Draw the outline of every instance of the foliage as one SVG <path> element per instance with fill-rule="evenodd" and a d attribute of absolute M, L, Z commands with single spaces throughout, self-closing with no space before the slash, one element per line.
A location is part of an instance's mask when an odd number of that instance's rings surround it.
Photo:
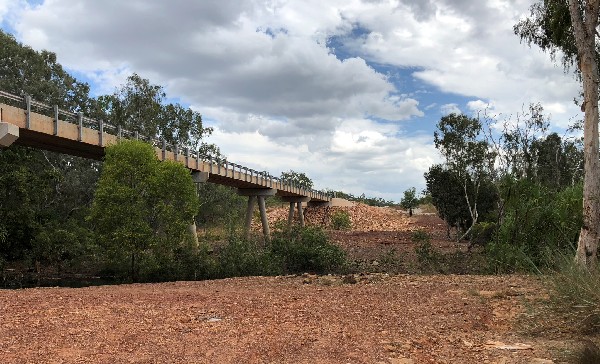
<path fill-rule="evenodd" d="M 583 176 L 583 152 L 580 144 L 569 140 L 563 140 L 557 133 L 552 133 L 545 138 L 536 140 L 532 144 L 532 148 L 537 158 L 536 163 L 537 170 L 535 176 L 536 180 L 543 185 L 551 189 L 555 190 L 574 185 L 581 181 Z"/>
<path fill-rule="evenodd" d="M 437 125 L 437 129 L 434 133 L 434 142 L 436 147 L 445 159 L 445 168 L 451 173 L 450 177 L 462 188 L 463 201 L 457 201 L 461 205 L 465 205 L 470 216 L 469 224 L 463 235 L 467 235 L 469 231 L 482 215 L 486 212 L 482 210 L 482 199 L 485 205 L 494 204 L 497 194 L 494 190 L 491 181 L 493 174 L 496 155 L 491 149 L 487 141 L 482 138 L 482 124 L 478 119 L 452 113 L 441 118 Z M 429 175 L 429 180 L 436 184 L 439 190 L 450 188 L 442 186 Z M 461 222 L 467 222 L 464 218 Z M 444 192 L 444 196 L 449 195 Z"/>
<path fill-rule="evenodd" d="M 78 81 L 66 72 L 58 62 L 56 54 L 46 51 L 38 52 L 16 41 L 14 37 L 0 30 L 0 90 L 19 95 L 27 94 L 37 101 L 52 105 L 57 105 L 62 109 L 89 113 L 94 106 L 94 101 L 89 96 L 89 85 Z"/>
<path fill-rule="evenodd" d="M 389 206 L 393 206 L 397 204 L 394 201 L 388 200 L 378 197 L 367 197 L 364 193 L 359 196 L 356 196 L 350 193 L 346 193 L 342 191 L 327 190 L 326 192 L 329 196 L 345 199 L 351 201 L 359 202 L 371 206 L 382 207 Z"/>
<path fill-rule="evenodd" d="M 599 86 L 597 81 L 599 77 L 598 28 L 600 5 L 597 1 L 581 0 L 543 0 L 532 6 L 530 18 L 523 21 L 515 26 L 515 32 L 530 44 L 535 43 L 553 56 L 563 54 L 563 64 L 566 70 L 575 65 L 583 88 L 583 101 L 581 108 L 584 113 L 584 126 L 583 130 L 585 144 L 584 155 L 583 221 L 580 232 L 575 261 L 592 269 L 597 263 L 598 240 L 600 233 L 600 202 L 598 198 L 600 191 L 600 167 L 598 163 L 599 156 L 598 115 Z"/>
<path fill-rule="evenodd" d="M 162 258 L 169 257 L 188 237 L 187 229 L 197 209 L 197 200 L 194 186 L 188 171 L 182 165 L 175 162 L 159 162 L 152 147 L 147 144 L 136 141 L 125 141 L 107 148 L 104 166 L 95 195 L 90 217 L 99 236 L 99 243 L 109 254 L 113 260 L 123 262 L 130 258 L 130 279 L 137 280 L 140 267 L 138 259 L 143 259 L 151 255 Z"/>
<path fill-rule="evenodd" d="M 473 223 L 473 216 L 470 211 L 464 195 L 468 196 L 470 201 L 477 201 L 477 215 L 485 218 L 489 218 L 495 208 L 498 197 L 496 186 L 491 180 L 482 178 L 479 182 L 479 186 L 475 189 L 469 178 L 461 181 L 460 175 L 453 170 L 445 168 L 440 164 L 431 166 L 429 170 L 425 175 L 427 190 L 433 204 L 436 208 L 439 216 L 445 221 L 448 226 L 448 237 L 450 228 L 455 228 L 460 232 L 466 232 Z"/>
<path fill-rule="evenodd" d="M 9 260 L 32 260 L 61 265 L 60 257 L 78 256 L 79 250 L 75 247 L 81 243 L 69 244 L 74 241 L 66 237 L 87 235 L 83 217 L 93 194 L 94 185 L 98 175 L 99 164 L 96 162 L 13 145 L 11 148 L 0 150 L 0 218 L 4 240 L 0 248 L 0 257 Z M 17 42 L 12 36 L 0 31 L 0 89 L 16 94 L 28 94 L 37 101 L 57 105 L 64 110 L 88 112 L 93 109 L 95 102 L 89 96 L 89 86 L 71 76 L 57 63 L 55 54 L 47 51 L 38 52 Z M 59 244 L 59 235 L 67 240 L 61 254 L 49 254 L 47 248 L 44 254 L 36 247 L 51 237 L 55 244 Z M 50 236 L 47 231 L 54 231 L 60 226 L 57 236 Z"/>
<path fill-rule="evenodd" d="M 534 44 L 550 54 L 553 59 L 561 55 L 563 66 L 568 69 L 576 64 L 577 50 L 567 1 L 563 0 L 545 0 L 534 3 L 530 8 L 530 16 L 522 20 L 514 26 L 514 32 L 517 35 L 530 46 Z"/>
<path fill-rule="evenodd" d="M 400 203 L 401 207 L 412 211 L 412 209 L 417 207 L 419 203 L 419 200 L 416 195 L 416 189 L 413 187 L 404 191 L 404 195 Z"/>
<path fill-rule="evenodd" d="M 149 80 L 145 79 L 134 73 L 128 77 L 126 83 L 118 89 L 111 95 L 106 95 L 98 97 L 98 107 L 94 116 L 107 120 L 111 125 L 120 126 L 131 132 L 138 132 L 140 136 L 164 139 L 167 145 L 200 150 L 211 155 L 219 150 L 214 146 L 201 144 L 201 139 L 211 134 L 213 129 L 203 127 L 202 119 L 199 113 L 183 107 L 179 104 L 165 103 L 166 95 L 162 86 L 151 84 Z"/>
<path fill-rule="evenodd" d="M 282 272 L 280 257 L 273 255 L 269 249 L 259 245 L 257 242 L 232 237 L 224 248 L 220 251 L 217 261 L 217 277 L 257 276 L 264 276 L 281 274 Z"/>
<path fill-rule="evenodd" d="M 435 249 L 431 243 L 431 238 L 424 230 L 418 230 L 412 233 L 412 241 L 416 244 L 414 248 L 417 260 L 422 270 L 427 272 L 431 271 L 435 271 L 440 262 L 441 258 L 441 253 Z"/>
<path fill-rule="evenodd" d="M 318 227 L 307 227 L 301 228 L 295 227 L 290 231 L 286 229 L 280 229 L 273 234 L 272 245 L 271 247 L 273 254 L 280 257 L 283 265 L 284 271 L 288 273 L 299 273 L 306 272 L 325 273 L 340 272 L 345 266 L 346 260 L 344 251 L 339 247 L 329 242 L 328 237 L 325 231 Z"/>
<path fill-rule="evenodd" d="M 313 182 L 306 174 L 290 170 L 286 172 L 282 172 L 280 178 L 286 183 L 294 185 L 297 187 L 309 190 L 313 190 Z"/>
<path fill-rule="evenodd" d="M 502 223 L 498 228 L 496 238 L 486 246 L 486 253 L 492 272 L 510 272 L 516 270 L 536 270 L 540 267 L 554 266 L 553 257 L 557 251 L 570 251 L 577 240 L 580 227 L 582 223 L 582 211 L 581 207 L 582 189 L 580 185 L 566 188 L 558 192 L 554 192 L 548 188 L 527 180 L 515 181 L 508 180 L 503 187 L 506 198 L 505 214 Z"/>
<path fill-rule="evenodd" d="M 203 183 L 198 186 L 198 192 L 200 204 L 196 219 L 198 227 L 210 227 L 225 226 L 230 233 L 235 232 L 239 225 L 243 223 L 243 219 L 247 203 L 247 198 L 237 195 L 236 190 L 229 187 L 211 183 Z"/>
<path fill-rule="evenodd" d="M 331 217 L 331 227 L 335 230 L 347 230 L 351 228 L 352 224 L 352 222 L 350 216 L 348 212 L 343 210 L 338 210 L 333 213 Z"/>

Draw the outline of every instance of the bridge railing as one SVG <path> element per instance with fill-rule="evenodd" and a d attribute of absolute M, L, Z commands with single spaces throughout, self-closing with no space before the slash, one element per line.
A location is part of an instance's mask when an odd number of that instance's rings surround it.
<path fill-rule="evenodd" d="M 294 193 L 305 195 L 311 194 L 325 200 L 332 198 L 328 193 L 312 189 L 306 189 L 291 181 L 274 176 L 266 171 L 258 171 L 209 154 L 203 154 L 198 151 L 190 151 L 190 149 L 167 143 L 164 138 L 157 138 L 143 135 L 136 131 L 128 130 L 119 125 L 113 125 L 102 120 L 97 120 L 86 116 L 81 112 L 74 112 L 62 109 L 56 105 L 52 106 L 32 99 L 29 95 L 25 94 L 19 96 L 0 90 L 0 99 L 13 106 L 26 108 L 26 126 L 29 127 L 29 115 L 33 112 L 51 117 L 57 121 L 62 121 L 114 135 L 121 139 L 134 139 L 141 140 L 150 144 L 157 148 L 174 153 L 176 160 L 180 157 L 201 161 L 209 164 L 211 172 L 220 174 L 222 170 L 234 176 L 236 171 L 240 174 L 244 173 L 244 178 L 251 181 L 255 177 L 262 179 L 266 187 L 274 188 L 276 184 L 280 184 L 282 188 L 290 189 Z M 54 123 L 56 128 L 58 123 Z"/>

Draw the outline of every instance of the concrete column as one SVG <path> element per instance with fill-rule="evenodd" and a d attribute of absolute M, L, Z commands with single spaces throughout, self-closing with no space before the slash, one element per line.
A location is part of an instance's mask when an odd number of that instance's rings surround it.
<path fill-rule="evenodd" d="M 270 230 L 268 225 L 268 221 L 266 213 L 265 198 L 269 196 L 274 196 L 277 191 L 276 189 L 266 188 L 238 188 L 238 195 L 243 196 L 249 196 L 247 211 L 246 212 L 245 230 L 244 233 L 246 239 L 249 238 L 250 231 L 254 208 L 255 201 L 258 200 L 264 237 L 266 241 L 270 241 Z"/>
<path fill-rule="evenodd" d="M 270 231 L 267 218 L 265 200 L 265 196 L 258 196 L 259 209 L 260 211 L 262 226 L 263 230 L 263 234 L 267 242 L 270 242 Z"/>
<path fill-rule="evenodd" d="M 288 223 L 288 227 L 292 227 L 291 226 L 293 222 L 294 216 L 294 202 L 289 202 L 289 206 Z"/>
<path fill-rule="evenodd" d="M 254 207 L 256 199 L 256 196 L 248 196 L 248 203 L 246 213 L 245 225 L 244 232 L 244 236 L 246 240 L 249 239 L 250 231 L 253 215 Z"/>
<path fill-rule="evenodd" d="M 285 202 L 290 202 L 290 208 L 288 218 L 288 226 L 292 226 L 294 215 L 294 205 L 296 205 L 298 213 L 300 226 L 305 226 L 303 211 L 302 203 L 307 202 L 308 204 L 311 199 L 310 197 L 302 196 L 282 196 L 281 199 Z"/>
<path fill-rule="evenodd" d="M 14 143 L 19 137 L 19 127 L 13 124 L 2 122 L 0 122 L 0 147 L 8 147 Z"/>
<path fill-rule="evenodd" d="M 300 226 L 303 227 L 305 226 L 304 217 L 302 206 L 302 202 L 297 202 L 297 208 L 300 222 Z"/>

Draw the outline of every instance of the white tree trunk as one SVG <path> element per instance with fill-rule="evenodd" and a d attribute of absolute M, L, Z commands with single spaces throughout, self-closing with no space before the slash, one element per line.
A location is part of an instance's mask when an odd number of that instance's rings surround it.
<path fill-rule="evenodd" d="M 598 242 L 600 235 L 600 182 L 599 148 L 598 127 L 598 94 L 599 78 L 595 47 L 596 27 L 598 23 L 598 0 L 579 1 L 575 0 L 569 0 L 569 9 L 578 52 L 579 66 L 582 75 L 584 96 L 584 177 L 583 200 L 583 225 L 581 229 L 575 261 L 580 265 L 589 268 L 594 268 L 597 263 L 597 256 Z M 582 15 L 580 8 L 584 10 Z"/>

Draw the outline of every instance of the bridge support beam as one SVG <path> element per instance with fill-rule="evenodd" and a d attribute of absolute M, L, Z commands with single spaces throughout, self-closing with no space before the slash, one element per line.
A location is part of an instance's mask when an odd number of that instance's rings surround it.
<path fill-rule="evenodd" d="M 275 195 L 277 191 L 276 189 L 266 188 L 238 188 L 238 195 L 243 196 L 248 196 L 248 203 L 246 213 L 244 236 L 247 240 L 249 238 L 255 203 L 257 201 L 258 201 L 263 233 L 266 242 L 270 242 L 270 231 L 267 218 L 265 201 L 266 197 Z"/>
<path fill-rule="evenodd" d="M 209 176 L 209 172 L 192 171 L 191 175 L 192 179 L 196 186 L 196 194 L 199 199 L 199 184 L 207 182 Z M 199 241 L 197 232 L 196 217 L 195 215 L 193 222 L 189 225 L 188 229 L 191 236 L 196 247 L 200 246 L 199 245 Z"/>
<path fill-rule="evenodd" d="M 19 127 L 15 125 L 10 123 L 0 122 L 0 147 L 8 147 L 14 143 L 19 137 Z"/>
<path fill-rule="evenodd" d="M 291 227 L 295 216 L 294 211 L 294 205 L 298 206 L 297 207 L 297 211 L 299 219 L 299 223 L 301 227 L 305 226 L 304 216 L 302 204 L 304 202 L 309 202 L 311 198 L 302 196 L 284 196 L 280 198 L 285 202 L 289 202 L 288 226 Z"/>

